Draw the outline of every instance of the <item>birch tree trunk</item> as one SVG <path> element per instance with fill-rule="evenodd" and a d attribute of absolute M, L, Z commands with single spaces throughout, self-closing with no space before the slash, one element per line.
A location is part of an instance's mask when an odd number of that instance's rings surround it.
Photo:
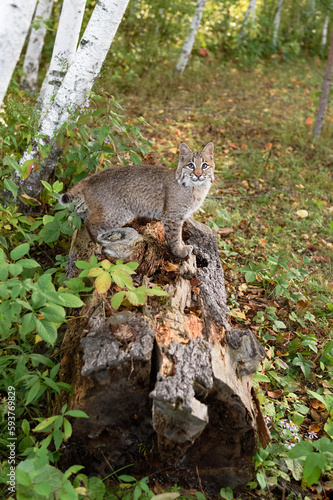
<path fill-rule="evenodd" d="M 333 64 L 333 29 L 331 39 L 327 64 L 324 78 L 323 82 L 321 95 L 316 116 L 315 123 L 313 129 L 313 137 L 317 137 L 320 135 L 323 125 L 325 115 L 331 86 L 332 82 Z"/>
<path fill-rule="evenodd" d="M 51 99 L 60 86 L 68 68 L 72 64 L 74 60 L 80 33 L 86 0 L 64 0 L 55 41 L 51 60 L 49 68 L 41 89 L 39 99 L 41 103 L 41 116 L 43 117 L 49 108 Z"/>
<path fill-rule="evenodd" d="M 277 10 L 275 16 L 273 24 L 274 28 L 273 29 L 273 46 L 276 47 L 277 45 L 277 41 L 279 28 L 281 16 L 281 12 L 284 0 L 278 0 L 277 6 Z"/>
<path fill-rule="evenodd" d="M 256 4 L 256 0 L 249 0 L 249 5 L 244 17 L 242 29 L 240 37 L 242 38 L 244 35 L 247 24 L 250 17 L 251 15 L 251 20 L 253 24 L 255 20 L 255 12 Z"/>
<path fill-rule="evenodd" d="M 25 40 L 27 35 L 36 4 L 36 0 L 1 0 L 0 5 L 0 94 L 0 107 L 4 98 L 11 78 L 22 49 Z"/>
<path fill-rule="evenodd" d="M 95 7 L 80 43 L 74 61 L 68 70 L 55 97 L 50 106 L 47 113 L 42 117 L 37 135 L 30 145 L 30 153 L 28 148 L 21 157 L 21 164 L 28 160 L 37 158 L 41 147 L 46 144 L 53 143 L 54 135 L 69 117 L 84 101 L 99 74 L 100 70 L 127 6 L 129 0 L 99 0 Z M 41 178 L 48 178 L 52 172 L 60 155 L 55 153 L 50 161 L 46 161 L 41 171 L 32 171 L 29 177 L 21 182 L 21 186 L 32 196 L 38 196 L 41 187 L 40 182 Z"/>
<path fill-rule="evenodd" d="M 330 16 L 326 15 L 324 22 L 322 33 L 321 46 L 323 48 L 326 46 L 327 42 L 327 35 L 328 31 L 329 17 Z"/>
<path fill-rule="evenodd" d="M 188 34 L 183 47 L 180 57 L 176 66 L 176 72 L 182 74 L 186 66 L 193 47 L 196 36 L 201 20 L 205 5 L 206 0 L 197 0 L 196 10 L 195 11 Z"/>
<path fill-rule="evenodd" d="M 37 80 L 38 72 L 44 40 L 46 32 L 46 27 L 43 21 L 49 19 L 51 15 L 53 3 L 53 0 L 39 0 L 35 13 L 34 20 L 41 23 L 40 27 L 38 29 L 32 28 L 23 66 L 23 72 L 24 74 L 21 78 L 20 84 L 21 88 L 32 91 L 35 91 L 37 86 Z"/>

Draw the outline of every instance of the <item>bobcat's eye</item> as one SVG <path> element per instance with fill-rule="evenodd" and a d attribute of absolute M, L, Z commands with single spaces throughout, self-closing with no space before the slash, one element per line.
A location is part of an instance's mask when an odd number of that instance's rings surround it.
<path fill-rule="evenodd" d="M 208 164 L 206 163 L 204 163 L 201 165 L 202 169 L 207 169 L 208 168 Z"/>
<path fill-rule="evenodd" d="M 193 170 L 195 169 L 195 167 L 194 162 L 193 164 L 192 162 L 188 164 L 187 167 Z"/>

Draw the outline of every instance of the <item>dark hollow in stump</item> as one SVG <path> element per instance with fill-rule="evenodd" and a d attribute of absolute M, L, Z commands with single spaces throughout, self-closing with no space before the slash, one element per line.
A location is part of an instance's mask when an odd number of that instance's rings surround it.
<path fill-rule="evenodd" d="M 169 293 L 169 297 L 149 297 L 146 305 L 128 310 L 112 311 L 109 298 L 88 299 L 79 316 L 73 318 L 65 335 L 62 348 L 62 379 L 73 386 L 74 394 L 67 402 L 70 408 L 84 410 L 90 419 L 74 419 L 73 434 L 67 445 L 63 458 L 63 467 L 79 463 L 86 467 L 86 473 L 105 476 L 129 464 L 135 464 L 121 473 L 150 475 L 162 484 L 177 483 L 186 488 L 202 489 L 209 496 L 218 495 L 221 487 L 239 488 L 254 477 L 252 458 L 256 450 L 256 439 L 258 431 L 263 443 L 269 439 L 258 404 L 253 405 L 252 376 L 266 353 L 250 330 L 232 329 L 229 324 L 223 273 L 219 258 L 215 233 L 203 224 L 191 220 L 183 232 L 184 241 L 193 246 L 193 253 L 185 261 L 172 257 L 165 243 L 162 222 L 135 222 L 129 227 L 113 231 L 100 247 L 92 242 L 84 228 L 73 237 L 68 269 L 69 277 L 77 276 L 74 260 L 89 260 L 92 253 L 104 259 L 106 255 L 138 262 L 137 281 L 148 286 L 159 283 Z"/>

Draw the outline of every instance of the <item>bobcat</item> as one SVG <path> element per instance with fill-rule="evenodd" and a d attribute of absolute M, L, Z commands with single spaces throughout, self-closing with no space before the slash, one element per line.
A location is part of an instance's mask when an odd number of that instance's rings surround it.
<path fill-rule="evenodd" d="M 138 166 L 126 166 L 108 169 L 82 180 L 68 192 L 61 195 L 59 199 L 61 204 L 66 205 L 82 199 L 88 210 L 88 217 L 85 223 L 89 233 L 93 239 L 99 241 L 107 231 L 121 227 L 137 217 L 158 218 L 162 220 L 168 245 L 172 253 L 179 258 L 186 258 L 192 251 L 192 246 L 183 244 L 182 237 L 182 229 L 184 221 L 190 217 L 202 204 L 208 192 L 214 177 L 213 143 L 209 142 L 201 151 L 192 151 L 185 143 L 181 143 L 179 149 L 179 163 L 176 171 L 167 167 L 145 164 Z"/>

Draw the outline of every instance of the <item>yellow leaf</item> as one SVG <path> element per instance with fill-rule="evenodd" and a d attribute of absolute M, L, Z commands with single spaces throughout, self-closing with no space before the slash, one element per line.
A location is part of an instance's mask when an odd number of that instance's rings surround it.
<path fill-rule="evenodd" d="M 105 259 L 101 262 L 101 267 L 102 265 L 103 269 L 108 270 L 110 268 L 111 264 L 109 260 Z"/>
<path fill-rule="evenodd" d="M 239 310 L 237 309 L 234 309 L 230 310 L 230 315 L 236 318 L 243 319 L 245 320 L 246 318 L 245 314 Z"/>
<path fill-rule="evenodd" d="M 303 219 L 304 218 L 308 217 L 309 215 L 308 211 L 303 209 L 299 210 L 296 213 L 297 216 Z"/>
<path fill-rule="evenodd" d="M 96 277 L 102 274 L 103 272 L 104 271 L 100 268 L 98 267 L 94 267 L 90 269 L 88 273 L 88 276 L 92 277 Z"/>
<path fill-rule="evenodd" d="M 104 272 L 98 276 L 95 281 L 95 287 L 98 293 L 102 294 L 106 293 L 109 289 L 111 285 L 111 277 L 109 273 L 108 272 Z"/>
<path fill-rule="evenodd" d="M 37 333 L 35 337 L 35 342 L 36 344 L 43 341 L 43 340 Z"/>

